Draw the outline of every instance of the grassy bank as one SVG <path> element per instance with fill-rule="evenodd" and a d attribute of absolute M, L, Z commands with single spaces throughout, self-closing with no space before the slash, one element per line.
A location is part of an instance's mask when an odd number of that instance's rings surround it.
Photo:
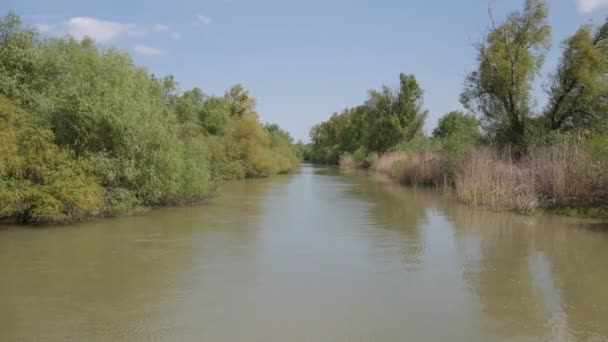
<path fill-rule="evenodd" d="M 522 213 L 534 213 L 542 209 L 563 215 L 593 217 L 608 217 L 608 149 L 604 147 L 599 149 L 597 144 L 589 141 L 570 141 L 554 145 L 531 148 L 525 155 L 515 158 L 513 153 L 486 146 L 473 146 L 459 153 L 442 149 L 398 151 L 384 153 L 370 166 L 372 170 L 386 174 L 402 184 L 413 186 L 435 187 L 446 191 L 462 202 L 495 210 L 510 210 Z M 366 166 L 362 162 L 358 162 L 350 155 L 345 155 L 340 162 L 341 167 L 346 168 Z"/>

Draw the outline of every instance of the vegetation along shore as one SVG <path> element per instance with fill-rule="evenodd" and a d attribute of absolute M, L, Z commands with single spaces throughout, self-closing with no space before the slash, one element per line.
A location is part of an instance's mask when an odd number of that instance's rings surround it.
<path fill-rule="evenodd" d="M 129 55 L 113 49 L 99 49 L 91 39 L 76 40 L 72 38 L 43 38 L 34 30 L 24 26 L 18 16 L 9 14 L 0 20 L 0 221 L 26 223 L 63 223 L 95 217 L 129 214 L 150 206 L 192 203 L 206 198 L 222 180 L 267 176 L 291 171 L 299 162 L 299 153 L 289 134 L 274 124 L 262 125 L 255 110 L 255 101 L 241 85 L 235 85 L 222 96 L 211 96 L 196 88 L 179 93 L 174 77 L 157 77 L 143 68 L 135 66 Z"/>
<path fill-rule="evenodd" d="M 413 75 L 401 75 L 396 89 L 387 86 L 371 91 L 363 104 L 335 114 L 327 121 L 315 126 L 310 132 L 312 143 L 305 156 L 316 163 L 340 163 L 342 168 L 364 167 L 388 174 L 404 184 L 438 187 L 448 190 L 463 202 L 498 210 L 513 210 L 526 213 L 547 209 L 566 214 L 601 217 L 608 217 L 608 75 L 608 21 L 600 26 L 586 25 L 581 27 L 561 44 L 562 55 L 556 70 L 544 81 L 549 103 L 543 108 L 535 111 L 533 86 L 550 46 L 551 27 L 548 23 L 548 8 L 543 0 L 527 0 L 521 10 L 513 12 L 498 24 L 490 14 L 490 27 L 474 47 L 477 53 L 477 68 L 468 74 L 460 99 L 467 112 L 455 111 L 443 115 L 430 137 L 424 134 L 423 127 L 427 114 L 423 105 L 423 91 Z"/>
<path fill-rule="evenodd" d="M 199 88 L 183 91 L 172 76 L 159 77 L 135 65 L 130 55 L 111 48 L 99 48 L 90 38 L 45 37 L 23 24 L 17 15 L 10 13 L 0 20 L 0 222 L 39 223 L 64 223 L 90 218 L 134 213 L 151 206 L 195 203 L 208 197 L 222 180 L 267 176 L 292 171 L 302 159 L 320 163 L 338 163 L 344 168 L 364 167 L 387 174 L 406 185 L 438 187 L 447 190 L 463 202 L 498 210 L 513 210 L 527 214 L 544 208 L 566 214 L 608 218 L 608 35 L 608 20 L 602 25 L 583 25 L 561 44 L 561 58 L 556 70 L 544 80 L 548 103 L 538 110 L 533 89 L 550 46 L 549 12 L 543 0 L 526 0 L 523 8 L 498 23 L 490 14 L 490 26 L 476 45 L 477 67 L 468 74 L 460 98 L 464 109 L 445 113 L 429 137 L 423 129 L 428 114 L 423 105 L 423 90 L 413 74 L 400 74 L 398 86 L 372 90 L 363 104 L 335 114 L 310 130 L 311 144 L 294 143 L 289 133 L 274 124 L 262 124 L 256 111 L 256 100 L 238 83 L 220 96 L 206 94 Z"/>

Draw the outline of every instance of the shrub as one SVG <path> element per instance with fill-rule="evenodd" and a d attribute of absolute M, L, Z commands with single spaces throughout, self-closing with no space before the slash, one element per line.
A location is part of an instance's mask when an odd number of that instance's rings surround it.
<path fill-rule="evenodd" d="M 474 115 L 466 114 L 459 111 L 454 111 L 448 113 L 438 120 L 438 124 L 433 133 L 434 137 L 442 139 L 450 139 L 452 143 L 469 145 L 473 144 L 479 140 L 480 136 L 479 122 Z"/>
<path fill-rule="evenodd" d="M 352 156 L 357 164 L 362 164 L 365 162 L 365 158 L 366 158 L 369 152 L 368 151 L 364 146 L 361 146 L 355 150 L 352 154 Z"/>
<path fill-rule="evenodd" d="M 137 211 L 145 206 L 196 202 L 208 196 L 219 180 L 263 176 L 291 171 L 299 162 L 290 136 L 277 126 L 262 127 L 255 112 L 255 101 L 241 85 L 230 88 L 224 97 L 209 97 L 197 88 L 178 94 L 176 83 L 172 77 L 157 78 L 144 68 L 137 67 L 129 55 L 113 49 L 98 48 L 91 39 L 58 38 L 41 40 L 35 31 L 23 27 L 18 16 L 11 14 L 0 20 L 0 84 L 0 103 L 0 220 L 15 220 L 33 222 L 74 220 L 99 214 L 116 215 Z M 15 107 L 9 100 L 27 109 L 27 114 Z"/>
<path fill-rule="evenodd" d="M 0 98 L 0 221 L 16 221 L 25 223 L 64 222 L 77 220 L 98 214 L 101 208 L 103 199 L 103 191 L 90 172 L 90 164 L 82 158 L 77 158 L 68 150 L 57 147 L 53 142 L 53 134 L 49 129 L 37 127 L 32 117 L 16 107 L 4 98 Z"/>

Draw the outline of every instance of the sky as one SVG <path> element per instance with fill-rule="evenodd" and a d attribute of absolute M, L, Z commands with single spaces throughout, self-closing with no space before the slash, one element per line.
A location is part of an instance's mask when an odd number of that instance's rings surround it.
<path fill-rule="evenodd" d="M 70 35 L 78 39 L 87 36 L 93 37 L 100 47 L 115 47 L 130 53 L 137 64 L 145 67 L 157 76 L 174 75 L 182 92 L 197 86 L 208 94 L 222 95 L 227 88 L 236 83 L 242 83 L 258 101 L 257 109 L 263 122 L 275 122 L 287 130 L 297 139 L 308 140 L 309 128 L 329 118 L 332 113 L 363 103 L 369 90 L 385 85 L 397 86 L 400 72 L 414 74 L 425 91 L 425 107 L 430 111 L 425 130 L 430 133 L 441 115 L 452 110 L 462 109 L 458 99 L 467 73 L 474 69 L 476 54 L 472 46 L 489 26 L 488 0 L 350 0 L 209 0 L 205 1 L 185 0 L 162 1 L 146 0 L 98 0 L 94 1 L 54 0 L 1 0 L 0 12 L 15 11 L 27 25 L 36 27 L 42 34 L 50 36 Z M 541 88 L 559 60 L 561 42 L 583 24 L 600 24 L 608 14 L 608 0 L 548 0 L 553 44 L 540 78 L 536 83 L 537 110 L 547 101 Z M 521 8 L 525 0 L 492 0 L 492 6 L 497 22 L 511 11 Z"/>

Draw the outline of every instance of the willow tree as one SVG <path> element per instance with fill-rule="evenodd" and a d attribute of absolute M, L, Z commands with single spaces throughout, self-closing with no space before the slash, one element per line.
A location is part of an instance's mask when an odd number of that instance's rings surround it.
<path fill-rule="evenodd" d="M 475 116 L 458 111 L 452 111 L 440 118 L 436 127 L 433 132 L 434 137 L 442 139 L 461 140 L 466 143 L 475 143 L 480 137 L 479 126 L 479 122 Z"/>
<path fill-rule="evenodd" d="M 526 0 L 523 10 L 512 12 L 499 26 L 495 22 L 490 8 L 491 27 L 480 43 L 474 45 L 478 53 L 478 68 L 469 74 L 466 80 L 465 89 L 461 95 L 461 101 L 465 107 L 480 114 L 487 132 L 504 145 L 510 145 L 521 149 L 525 144 L 526 125 L 531 115 L 531 87 L 534 77 L 538 74 L 549 46 L 550 27 L 547 23 L 548 11 L 544 0 Z"/>
<path fill-rule="evenodd" d="M 34 106 L 35 103 L 40 101 L 41 85 L 41 78 L 37 68 L 35 46 L 39 41 L 38 35 L 34 30 L 24 27 L 20 17 L 11 12 L 5 16 L 0 18 L 0 95 L 13 100 L 28 109 Z"/>
<path fill-rule="evenodd" d="M 597 127 L 604 123 L 608 116 L 608 21 L 596 29 L 589 25 L 581 27 L 576 33 L 564 42 L 564 51 L 556 73 L 553 77 L 553 82 L 549 90 L 549 102 L 545 110 L 545 116 L 551 129 L 558 130 L 586 127 Z"/>
<path fill-rule="evenodd" d="M 256 102 L 255 98 L 254 98 L 249 95 L 249 91 L 240 84 L 236 84 L 226 91 L 224 98 L 229 102 L 231 116 L 236 118 L 240 118 L 246 115 L 258 115 L 255 111 Z"/>
<path fill-rule="evenodd" d="M 400 74 L 400 87 L 394 90 L 385 85 L 380 91 L 374 90 L 370 91 L 369 99 L 365 102 L 367 120 L 366 121 L 367 127 L 366 134 L 366 147 L 372 151 L 383 152 L 401 142 L 411 140 L 415 135 L 420 133 L 423 127 L 428 112 L 423 109 L 423 91 L 416 79 L 413 75 Z"/>

